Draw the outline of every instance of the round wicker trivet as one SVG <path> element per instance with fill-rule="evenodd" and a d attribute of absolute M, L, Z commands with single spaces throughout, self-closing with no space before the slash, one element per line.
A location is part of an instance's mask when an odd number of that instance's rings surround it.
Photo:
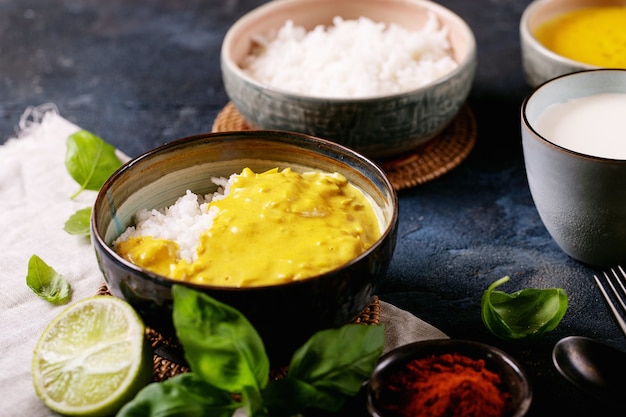
<path fill-rule="evenodd" d="M 425 183 L 441 176 L 459 165 L 469 154 L 476 142 L 477 127 L 473 112 L 467 103 L 461 109 L 456 117 L 440 134 L 430 141 L 401 156 L 381 161 L 377 161 L 386 173 L 396 191 Z M 212 127 L 213 132 L 237 131 L 242 130 L 254 130 L 254 127 L 243 118 L 230 101 L 218 114 Z"/>
<path fill-rule="evenodd" d="M 159 332 L 147 326 L 146 333 L 153 350 L 153 382 L 160 382 L 181 373 L 188 372 L 189 368 L 184 363 L 182 348 L 176 339 L 171 337 L 166 337 Z M 374 296 L 371 303 L 351 322 L 372 325 L 376 325 L 380 323 L 380 306 L 378 297 Z M 277 379 L 284 377 L 287 371 L 286 367 L 276 369 L 272 369 L 270 373 L 270 378 Z M 102 284 L 98 291 L 98 295 L 111 295 L 106 284 Z"/>

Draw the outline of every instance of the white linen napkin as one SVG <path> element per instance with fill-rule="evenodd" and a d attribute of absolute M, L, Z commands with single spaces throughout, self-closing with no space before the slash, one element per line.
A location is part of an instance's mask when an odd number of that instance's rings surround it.
<path fill-rule="evenodd" d="M 92 191 L 83 191 L 74 201 L 69 197 L 78 189 L 78 185 L 69 175 L 64 165 L 67 137 L 81 128 L 62 118 L 52 104 L 27 109 L 20 121 L 18 134 L 0 147 L 0 344 L 0 391 L 3 396 L 1 416 L 56 416 L 36 397 L 31 378 L 31 361 L 36 342 L 45 327 L 65 306 L 55 306 L 40 298 L 26 285 L 27 266 L 30 257 L 35 253 L 70 282 L 73 292 L 71 303 L 96 294 L 103 280 L 90 242 L 87 238 L 70 235 L 63 230 L 64 223 L 74 212 L 93 204 L 97 193 Z M 406 311 L 381 301 L 381 322 L 385 323 L 386 337 L 385 351 L 412 341 L 435 338 L 446 338 L 445 334 Z"/>

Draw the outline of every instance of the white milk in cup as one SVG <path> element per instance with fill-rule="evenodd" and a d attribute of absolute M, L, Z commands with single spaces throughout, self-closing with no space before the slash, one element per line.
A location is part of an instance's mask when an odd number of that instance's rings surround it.
<path fill-rule="evenodd" d="M 606 267 L 626 263 L 626 70 L 614 69 L 597 69 L 572 73 L 554 78 L 540 85 L 524 100 L 521 110 L 521 129 L 525 168 L 532 198 L 539 215 L 548 232 L 561 249 L 573 259 L 590 265 Z"/>
<path fill-rule="evenodd" d="M 562 103 L 554 103 L 544 111 L 534 123 L 535 130 L 545 138 L 555 144 L 567 149 L 587 155 L 613 159 L 626 159 L 626 93 L 602 93 L 583 97 L 570 99 Z"/>

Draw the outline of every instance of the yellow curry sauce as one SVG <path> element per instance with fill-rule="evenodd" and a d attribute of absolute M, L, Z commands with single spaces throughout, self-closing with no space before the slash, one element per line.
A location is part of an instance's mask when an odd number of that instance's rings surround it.
<path fill-rule="evenodd" d="M 214 199 L 208 204 L 219 209 L 210 229 L 201 236 L 196 258 L 191 264 L 178 256 L 177 242 L 149 237 L 132 237 L 116 244 L 116 251 L 129 261 L 161 275 L 202 284 L 235 287 L 273 285 L 307 278 L 333 269 L 352 260 L 373 245 L 381 234 L 380 224 L 375 210 L 367 198 L 342 175 L 314 172 L 298 173 L 289 169 L 274 169 L 258 174 L 247 168 L 239 175 L 233 176 L 230 191 L 223 199 Z"/>
<path fill-rule="evenodd" d="M 626 68 L 626 7 L 612 6 L 599 6 L 570 11 L 539 26 L 534 33 L 537 40 L 547 48 L 560 55 L 577 61 L 601 67 L 618 68 Z"/>

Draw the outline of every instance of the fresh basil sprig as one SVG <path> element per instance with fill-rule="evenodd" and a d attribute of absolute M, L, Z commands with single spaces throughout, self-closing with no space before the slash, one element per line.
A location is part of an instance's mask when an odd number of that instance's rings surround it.
<path fill-rule="evenodd" d="M 111 174 L 123 164 L 117 156 L 114 147 L 95 135 L 85 130 L 81 130 L 67 137 L 66 146 L 65 165 L 68 172 L 71 176 L 81 187 L 70 198 L 74 198 L 84 190 L 91 190 L 98 191 Z M 71 287 L 68 281 L 36 255 L 32 255 L 29 261 L 27 277 L 26 276 L 27 285 L 39 296 L 54 304 L 65 304 L 71 299 Z M 88 237 L 90 233 L 90 219 L 92 207 L 77 210 L 65 223 L 63 228 L 67 233 Z"/>
<path fill-rule="evenodd" d="M 99 190 L 112 173 L 120 167 L 122 163 L 116 154 L 115 148 L 97 136 L 85 130 L 81 130 L 67 137 L 65 164 L 67 171 L 80 186 L 79 190 L 72 195 L 72 200 L 85 189 L 95 191 Z M 64 230 L 71 234 L 89 237 L 90 233 L 90 217 L 93 207 L 88 207 L 77 211 L 67 220 L 64 226 Z"/>
<path fill-rule="evenodd" d="M 542 289 L 528 288 L 509 294 L 494 289 L 508 281 L 510 277 L 506 276 L 491 284 L 482 296 L 481 305 L 481 314 L 483 323 L 495 336 L 507 340 L 517 340 L 539 336 L 556 328 L 564 316 L 568 307 L 568 300 L 566 292 L 561 288 L 552 288 Z"/>
<path fill-rule="evenodd" d="M 359 324 L 349 324 L 342 327 L 318 332 L 296 351 L 290 361 L 287 374 L 283 379 L 269 380 L 270 363 L 261 338 L 251 324 L 239 311 L 200 292 L 175 284 L 172 288 L 174 307 L 173 318 L 177 336 L 182 346 L 191 371 L 158 383 L 149 384 L 130 402 L 121 409 L 117 417 L 142 417 L 205 416 L 230 417 L 237 409 L 243 409 L 248 417 L 290 417 L 312 408 L 330 412 L 337 412 L 349 397 L 356 395 L 373 370 L 384 346 L 384 325 L 370 326 Z"/>
<path fill-rule="evenodd" d="M 208 416 L 213 417 L 232 417 L 234 413 L 240 406 L 239 402 L 226 392 L 207 383 L 193 372 L 179 374 L 161 382 L 149 384 L 140 391 L 131 402 L 127 403 L 116 415 L 116 417 L 202 417 Z"/>
<path fill-rule="evenodd" d="M 122 163 L 116 155 L 114 147 L 95 135 L 85 130 L 81 130 L 68 137 L 66 147 L 65 166 L 72 177 L 80 186 L 79 190 L 70 197 L 74 198 L 84 190 L 91 190 L 98 191 L 111 174 L 120 167 Z"/>
<path fill-rule="evenodd" d="M 38 255 L 32 255 L 29 260 L 26 281 L 27 285 L 40 297 L 56 305 L 66 304 L 71 298 L 71 287 L 67 280 L 46 263 Z"/>

